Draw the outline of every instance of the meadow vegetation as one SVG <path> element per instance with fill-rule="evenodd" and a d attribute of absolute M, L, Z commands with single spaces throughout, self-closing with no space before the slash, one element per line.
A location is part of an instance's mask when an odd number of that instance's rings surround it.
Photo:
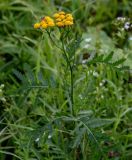
<path fill-rule="evenodd" d="M 132 108 L 132 0 L 27 0 L 0 0 L 0 160 L 110 160 L 131 160 L 132 154 L 132 118 L 131 114 Z M 63 12 L 58 17 L 59 11 Z"/>

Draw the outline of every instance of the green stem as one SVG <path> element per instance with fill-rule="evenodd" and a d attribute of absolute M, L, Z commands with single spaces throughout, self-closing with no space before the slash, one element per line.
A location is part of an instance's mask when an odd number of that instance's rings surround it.
<path fill-rule="evenodd" d="M 74 100 L 73 97 L 73 69 L 74 68 L 70 67 L 70 72 L 71 76 L 70 74 L 71 78 L 71 97 L 72 109 L 72 113 L 73 111 Z"/>
<path fill-rule="evenodd" d="M 64 50 L 58 46 L 54 41 L 51 36 L 50 32 L 47 30 L 46 31 L 50 39 L 55 46 L 62 51 Z"/>
<path fill-rule="evenodd" d="M 73 68 L 68 57 L 65 49 L 63 39 L 62 42 L 63 52 L 66 58 L 67 64 L 69 65 L 70 73 L 70 84 L 71 82 L 70 87 L 70 93 L 71 107 L 71 114 L 74 115 L 74 107 L 73 109 L 74 104 L 74 100 L 73 96 L 74 92 L 73 81 Z"/>
<path fill-rule="evenodd" d="M 73 66 L 71 64 L 66 52 L 63 39 L 62 40 L 62 47 L 63 48 L 59 47 L 58 46 L 54 41 L 51 36 L 50 32 L 47 30 L 46 29 L 47 34 L 48 34 L 50 39 L 54 45 L 62 51 L 63 51 L 64 55 L 66 59 L 67 65 L 69 66 L 70 72 L 70 84 L 71 82 L 70 87 L 70 93 L 71 107 L 71 114 L 74 115 L 74 108 L 73 110 L 74 101 L 73 94 L 74 94 L 73 79 Z"/>

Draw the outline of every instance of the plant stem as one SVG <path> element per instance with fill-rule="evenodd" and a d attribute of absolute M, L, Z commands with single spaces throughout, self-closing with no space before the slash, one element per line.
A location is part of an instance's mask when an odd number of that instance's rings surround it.
<path fill-rule="evenodd" d="M 71 82 L 71 97 L 72 109 L 72 113 L 73 111 L 74 100 L 73 97 L 73 69 L 70 65 L 70 70 Z"/>
<path fill-rule="evenodd" d="M 73 67 L 70 62 L 69 57 L 67 55 L 65 48 L 63 38 L 62 41 L 62 48 L 57 45 L 52 38 L 49 31 L 47 29 L 47 32 L 51 41 L 52 41 L 54 45 L 62 51 L 63 51 L 64 55 L 66 59 L 67 65 L 69 66 L 70 72 L 70 93 L 71 107 L 71 114 L 74 115 L 74 109 L 73 108 L 74 104 L 74 100 L 73 96 L 74 92 L 73 81 Z"/>
<path fill-rule="evenodd" d="M 61 49 L 54 41 L 51 36 L 50 32 L 47 30 L 46 31 L 50 39 L 55 46 L 62 51 L 62 47 Z"/>
<path fill-rule="evenodd" d="M 74 100 L 73 96 L 74 92 L 73 81 L 73 67 L 70 62 L 69 57 L 67 55 L 64 44 L 63 39 L 62 42 L 63 52 L 66 58 L 67 65 L 69 65 L 70 73 L 70 93 L 71 107 L 71 114 L 74 115 L 74 106 L 73 108 L 74 104 Z"/>

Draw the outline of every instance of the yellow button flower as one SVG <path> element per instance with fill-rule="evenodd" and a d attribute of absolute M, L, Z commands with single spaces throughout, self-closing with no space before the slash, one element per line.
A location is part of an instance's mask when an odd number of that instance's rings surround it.
<path fill-rule="evenodd" d="M 55 23 L 54 22 L 50 22 L 47 24 L 50 28 L 51 27 L 55 26 Z"/>
<path fill-rule="evenodd" d="M 72 17 L 72 14 L 66 14 L 66 17 L 70 17 L 68 16 Z"/>
<path fill-rule="evenodd" d="M 69 21 L 66 21 L 65 24 L 66 26 L 71 25 L 73 25 L 73 22 Z"/>
<path fill-rule="evenodd" d="M 65 19 L 61 22 L 65 23 L 67 20 Z"/>
<path fill-rule="evenodd" d="M 45 15 L 44 20 L 49 21 L 53 20 L 48 16 L 46 16 Z"/>
<path fill-rule="evenodd" d="M 60 15 L 57 13 L 56 12 L 53 16 L 54 18 L 58 18 Z"/>
<path fill-rule="evenodd" d="M 44 23 L 40 26 L 44 29 L 45 29 L 49 26 L 45 23 Z"/>
<path fill-rule="evenodd" d="M 59 17 L 62 21 L 65 17 L 64 15 L 60 15 Z"/>
<path fill-rule="evenodd" d="M 55 24 L 59 27 L 63 27 L 64 25 L 64 23 L 62 22 L 58 22 Z"/>
<path fill-rule="evenodd" d="M 43 24 L 44 23 L 45 23 L 44 19 L 42 19 L 40 23 L 41 27 Z"/>
<path fill-rule="evenodd" d="M 54 21 L 51 17 L 47 16 L 43 17 L 39 23 L 35 23 L 34 26 L 35 29 L 42 28 L 42 29 L 46 29 L 46 28 L 55 26 L 55 25 L 59 27 L 63 27 L 73 25 L 73 18 L 72 14 L 68 13 L 67 15 L 64 11 L 59 11 L 59 12 L 54 14 L 53 16 L 55 19 L 55 23 Z"/>
<path fill-rule="evenodd" d="M 34 28 L 36 29 L 39 28 L 46 29 L 46 28 L 55 26 L 54 20 L 50 17 L 48 16 L 46 16 L 42 18 L 41 19 L 40 23 L 38 23 L 34 24 Z"/>
<path fill-rule="evenodd" d="M 58 22 L 63 20 L 59 19 L 61 18 L 57 18 L 56 21 L 58 21 Z"/>
<path fill-rule="evenodd" d="M 69 14 L 64 13 L 66 12 L 61 11 L 59 12 L 55 14 L 54 13 L 54 17 L 56 21 L 56 25 L 59 27 L 61 27 L 73 25 L 73 18 L 72 14 L 67 13 Z"/>
<path fill-rule="evenodd" d="M 35 23 L 34 26 L 35 29 L 41 28 L 39 27 L 41 26 L 40 23 Z"/>
<path fill-rule="evenodd" d="M 73 19 L 73 17 L 71 16 L 69 16 L 65 19 L 68 21 L 72 21 Z"/>

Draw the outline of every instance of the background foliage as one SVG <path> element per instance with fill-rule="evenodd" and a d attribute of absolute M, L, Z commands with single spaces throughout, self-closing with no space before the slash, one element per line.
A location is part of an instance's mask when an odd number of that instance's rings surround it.
<path fill-rule="evenodd" d="M 132 37 L 131 28 L 124 30 L 124 24 L 117 22 L 117 17 L 127 17 L 131 24 L 132 8 L 132 0 L 62 0 L 64 1 L 57 0 L 0 0 L 0 95 L 0 160 L 10 159 L 15 160 L 19 159 L 24 160 L 54 160 L 58 159 L 71 160 L 86 160 L 113 159 L 130 160 L 132 155 L 131 148 L 132 150 L 131 114 L 132 96 L 131 92 L 132 86 L 131 84 L 132 80 L 131 72 L 132 66 Z M 44 15 L 51 15 L 58 10 L 62 10 L 73 13 L 75 24 L 73 28 L 74 33 L 82 36 L 80 47 L 76 49 L 76 60 L 77 68 L 74 72 L 74 100 L 75 116 L 71 115 L 68 108 L 70 103 L 68 97 L 68 93 L 69 78 L 66 74 L 65 64 L 61 52 L 53 45 L 48 36 L 44 34 L 42 39 L 42 33 L 33 29 L 33 24 Z"/>

